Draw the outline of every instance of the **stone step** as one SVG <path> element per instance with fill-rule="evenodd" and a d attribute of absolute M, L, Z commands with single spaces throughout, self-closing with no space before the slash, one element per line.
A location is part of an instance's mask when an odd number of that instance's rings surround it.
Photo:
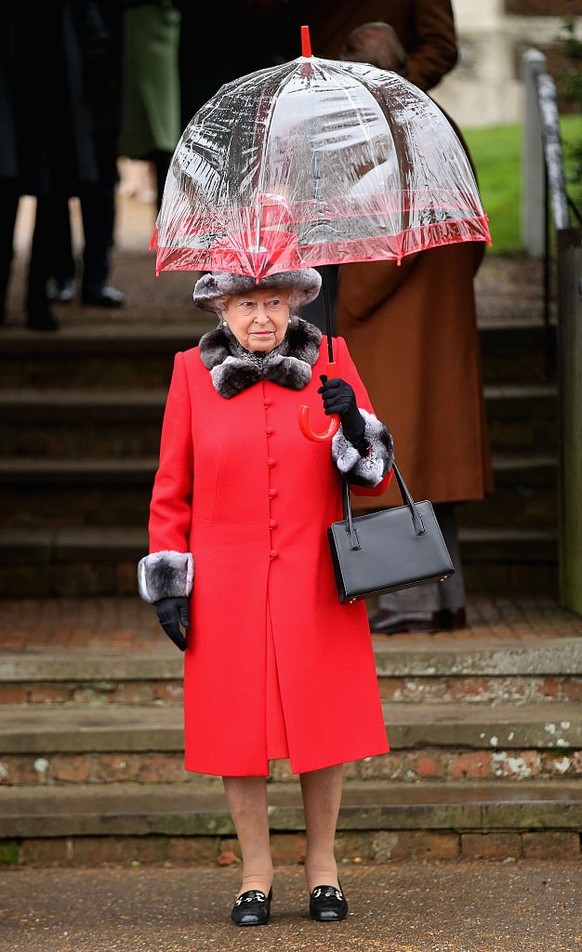
<path fill-rule="evenodd" d="M 517 782 L 533 779 L 560 781 L 581 777 L 582 705 L 558 703 L 479 705 L 425 702 L 416 705 L 383 701 L 383 712 L 392 751 L 387 755 L 350 764 L 348 776 L 361 780 L 397 780 L 412 784 L 429 779 L 452 784 L 482 779 Z M 10 786 L 38 784 L 45 786 L 90 782 L 98 785 L 116 782 L 188 783 L 191 776 L 183 768 L 183 731 L 181 707 L 142 704 L 133 706 L 75 707 L 3 706 L 0 710 L 0 758 L 3 782 Z M 273 779 L 280 781 L 292 780 L 288 763 L 283 760 L 273 764 Z"/>
<path fill-rule="evenodd" d="M 482 372 L 484 384 L 547 384 L 554 373 L 554 358 L 556 335 L 556 325 L 546 326 L 540 322 L 532 322 L 528 320 L 496 321 L 492 320 L 479 326 Z"/>
<path fill-rule="evenodd" d="M 195 345 L 202 334 L 216 326 L 216 320 L 197 311 L 188 322 L 167 322 L 159 325 L 137 321 L 133 324 L 100 322 L 87 325 L 63 325 L 57 335 L 32 335 L 25 329 L 11 325 L 3 329 L 2 340 L 3 371 L 0 381 L 0 388 L 37 387 L 85 387 L 101 389 L 105 386 L 167 386 L 174 353 Z M 547 357 L 548 331 L 539 321 L 487 321 L 479 326 L 484 384 L 548 384 Z M 550 332 L 555 338 L 555 328 L 550 328 Z"/>
<path fill-rule="evenodd" d="M 0 458 L 0 520 L 5 529 L 42 525 L 46 527 L 131 525 L 142 527 L 147 524 L 149 505 L 158 456 L 147 458 L 139 457 L 87 459 L 69 458 Z M 496 456 L 494 460 L 496 491 L 485 500 L 459 505 L 459 525 L 477 526 L 553 529 L 557 521 L 556 502 L 557 459 L 551 456 Z"/>
<path fill-rule="evenodd" d="M 555 383 L 521 384 L 515 381 L 510 384 L 489 384 L 484 387 L 489 437 L 493 450 L 497 453 L 547 454 L 555 452 L 558 444 L 558 392 Z"/>
<path fill-rule="evenodd" d="M 214 778 L 194 781 L 181 789 L 171 785 L 113 785 L 97 790 L 91 785 L 60 789 L 21 788 L 17 793 L 5 788 L 0 791 L 0 835 L 63 835 L 113 833 L 136 835 L 156 833 L 194 835 L 206 833 L 231 836 L 234 831 L 227 809 L 221 781 Z M 346 780 L 339 829 L 386 829 L 387 819 L 392 829 L 443 829 L 450 825 L 463 829 L 536 828 L 536 814 L 564 829 L 576 829 L 580 822 L 581 787 L 573 784 L 524 783 L 520 785 L 476 783 L 453 789 L 429 782 L 412 788 L 407 784 L 375 784 Z M 270 782 L 271 828 L 276 831 L 304 829 L 300 792 L 296 781 L 290 783 Z"/>
<path fill-rule="evenodd" d="M 3 457 L 8 457 L 98 459 L 106 457 L 110 459 L 146 456 L 157 456 L 159 444 L 166 388 L 132 389 L 118 389 L 113 387 L 102 391 L 94 389 L 41 390 L 30 388 L 3 392 L 0 407 L 0 451 Z"/>
<path fill-rule="evenodd" d="M 146 518 L 141 529 L 134 526 L 96 527 L 0 529 L 0 598 L 41 597 L 117 596 L 133 595 L 136 591 L 136 564 L 147 551 Z M 464 528 L 459 534 L 467 591 L 502 595 L 545 594 L 555 597 L 557 589 L 557 537 L 554 531 L 493 528 Z"/>
<path fill-rule="evenodd" d="M 468 501 L 459 504 L 457 508 L 457 520 L 460 527 L 498 527 L 527 529 L 534 527 L 551 531 L 556 527 L 558 521 L 557 498 L 558 462 L 556 455 L 508 455 L 494 454 L 493 461 L 495 488 L 494 493 L 482 500 Z"/>
<path fill-rule="evenodd" d="M 425 703 L 421 706 L 384 701 L 383 708 L 391 745 L 394 750 L 446 747 L 482 750 L 533 748 L 543 750 L 556 749 L 562 753 L 582 748 L 582 706 L 571 704 L 532 704 L 487 706 L 450 703 Z M 0 710 L 0 748 L 5 754 L 25 753 L 120 751 L 183 750 L 182 709 L 153 705 L 70 708 L 61 705 L 40 709 L 36 706 L 5 705 Z"/>
<path fill-rule="evenodd" d="M 385 700 L 416 704 L 420 702 L 485 704 L 537 702 L 548 705 L 582 701 L 582 637 L 537 637 L 530 641 L 468 638 L 466 642 L 439 640 L 398 642 L 374 635 L 373 643 L 381 694 Z M 159 631 L 159 647 L 144 650 L 107 648 L 92 649 L 50 648 L 39 650 L 0 651 L 0 705 L 82 706 L 125 705 L 182 705 L 183 658 Z"/>
<path fill-rule="evenodd" d="M 193 317 L 188 323 L 174 324 L 100 324 L 61 327 L 57 335 L 42 334 L 32 335 L 24 329 L 8 326 L 2 336 L 3 373 L 0 378 L 0 389 L 34 388 L 40 390 L 47 388 L 101 390 L 105 388 L 168 387 L 175 353 L 196 345 L 203 333 L 216 326 L 216 320 L 210 316 L 206 318 Z"/>
<path fill-rule="evenodd" d="M 5 457 L 84 458 L 144 456 L 157 456 L 163 409 L 167 388 L 109 388 L 101 390 L 93 388 L 41 389 L 29 387 L 3 391 L 0 406 L 0 454 Z M 492 447 L 496 452 L 533 454 L 554 452 L 557 444 L 557 397 L 555 385 L 520 386 L 490 386 L 485 388 L 488 423 Z"/>

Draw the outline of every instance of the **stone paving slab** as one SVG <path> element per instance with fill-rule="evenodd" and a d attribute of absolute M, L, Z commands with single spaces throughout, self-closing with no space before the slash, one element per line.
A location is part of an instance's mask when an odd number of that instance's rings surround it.
<path fill-rule="evenodd" d="M 477 860 L 451 863 L 394 862 L 379 866 L 349 864 L 341 868 L 342 883 L 351 909 L 346 921 L 325 925 L 308 919 L 306 882 L 301 866 L 284 864 L 276 868 L 271 922 L 260 929 L 238 929 L 230 920 L 230 909 L 239 888 L 240 870 L 236 867 L 167 866 L 163 868 L 43 869 L 23 868 L 0 872 L 1 952 L 161 952 L 246 952 L 259 948 L 264 952 L 502 952 L 579 952 L 582 947 L 582 909 L 580 903 L 582 868 L 579 862 L 523 861 L 504 863 Z"/>

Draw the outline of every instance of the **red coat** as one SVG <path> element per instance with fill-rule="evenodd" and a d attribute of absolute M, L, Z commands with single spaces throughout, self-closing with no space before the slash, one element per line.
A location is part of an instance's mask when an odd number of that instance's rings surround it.
<path fill-rule="evenodd" d="M 339 604 L 326 535 L 327 525 L 341 517 L 341 483 L 331 457 L 330 443 L 311 442 L 300 432 L 298 421 L 299 406 L 307 403 L 315 429 L 328 429 L 318 389 L 328 354 L 324 338 L 310 384 L 297 392 L 264 379 L 228 400 L 217 392 L 196 348 L 177 354 L 164 417 L 159 464 L 152 497 L 150 521 L 150 553 L 168 550 L 194 553 L 195 575 L 191 603 L 191 627 L 184 671 L 185 765 L 187 770 L 216 775 L 268 775 L 270 759 L 288 758 L 295 774 L 388 752 L 388 747 L 365 603 Z M 337 373 L 355 387 L 358 405 L 372 412 L 370 402 L 343 340 L 336 341 Z"/>

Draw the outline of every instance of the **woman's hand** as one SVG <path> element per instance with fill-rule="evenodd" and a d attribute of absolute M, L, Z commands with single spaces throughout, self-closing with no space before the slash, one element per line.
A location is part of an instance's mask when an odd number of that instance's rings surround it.
<path fill-rule="evenodd" d="M 186 633 L 190 626 L 188 597 L 169 597 L 158 600 L 155 605 L 160 624 L 167 635 L 181 651 L 185 651 L 187 647 Z"/>
<path fill-rule="evenodd" d="M 322 385 L 318 390 L 322 397 L 324 408 L 326 415 L 339 414 L 344 436 L 361 452 L 367 452 L 367 444 L 364 438 L 365 428 L 365 422 L 357 406 L 354 390 L 351 385 L 341 378 L 335 377 L 328 379 L 326 375 L 321 375 Z"/>

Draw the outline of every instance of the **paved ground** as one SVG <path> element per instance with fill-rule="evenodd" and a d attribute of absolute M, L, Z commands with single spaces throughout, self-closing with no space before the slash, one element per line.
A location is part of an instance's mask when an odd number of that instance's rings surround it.
<path fill-rule="evenodd" d="M 36 599 L 3 600 L 0 628 L 0 650 L 32 650 L 62 647 L 82 650 L 99 647 L 151 649 L 158 647 L 166 638 L 158 624 L 155 610 L 137 597 L 133 598 Z M 420 644 L 434 642 L 461 643 L 487 640 L 492 644 L 508 641 L 582 636 L 582 617 L 563 610 L 551 598 L 508 599 L 484 596 L 470 596 L 468 600 L 468 628 L 457 632 L 441 632 L 434 634 L 414 633 L 389 636 L 392 642 Z M 385 643 L 386 636 L 378 635 L 373 637 L 378 644 Z"/>
<path fill-rule="evenodd" d="M 582 948 L 582 864 L 541 861 L 495 863 L 475 861 L 470 863 L 434 864 L 392 864 L 380 867 L 350 866 L 343 870 L 342 883 L 351 906 L 346 921 L 335 924 L 314 923 L 307 917 L 307 895 L 302 870 L 285 866 L 276 871 L 271 921 L 265 928 L 239 928 L 229 921 L 230 908 L 238 886 L 237 869 L 173 868 L 14 870 L 0 872 L 0 952 L 211 952 L 244 952 L 255 949 L 288 952 L 497 952 L 579 952 Z"/>

